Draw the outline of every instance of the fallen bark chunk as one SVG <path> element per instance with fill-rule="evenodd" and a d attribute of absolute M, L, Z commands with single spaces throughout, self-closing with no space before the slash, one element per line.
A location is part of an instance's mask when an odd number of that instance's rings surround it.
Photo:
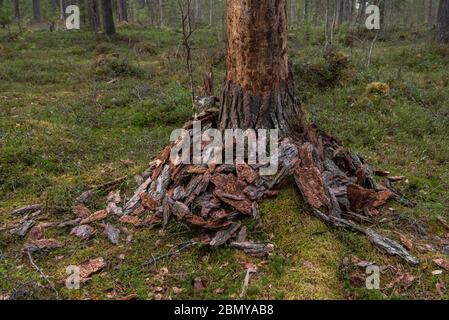
<path fill-rule="evenodd" d="M 79 266 L 80 276 L 83 281 L 85 281 L 92 275 L 98 272 L 103 269 L 106 265 L 104 259 L 100 257 L 101 258 L 92 259 L 83 263 Z"/>
<path fill-rule="evenodd" d="M 145 192 L 144 192 L 140 194 L 141 201 L 143 206 L 148 209 L 152 211 L 153 211 L 157 210 L 160 206 L 160 202 L 156 199 L 147 193 Z"/>
<path fill-rule="evenodd" d="M 76 198 L 75 203 L 80 204 L 85 204 L 90 201 L 94 193 L 94 191 L 93 190 L 89 190 L 84 192 L 80 195 L 80 196 Z"/>
<path fill-rule="evenodd" d="M 73 213 L 79 218 L 84 219 L 90 216 L 92 213 L 86 206 L 82 204 L 77 204 L 73 209 Z"/>
<path fill-rule="evenodd" d="M 409 250 L 411 250 L 413 247 L 413 241 L 404 235 L 403 234 L 399 234 L 399 238 L 401 243 Z"/>
<path fill-rule="evenodd" d="M 153 227 L 162 224 L 163 220 L 163 218 L 162 218 L 156 214 L 155 214 L 151 216 L 150 216 L 144 220 L 142 224 L 149 227 Z"/>
<path fill-rule="evenodd" d="M 238 211 L 244 214 L 248 215 L 252 215 L 252 202 L 248 200 L 243 196 L 235 195 L 223 192 L 225 191 L 218 189 L 214 191 L 214 195 L 223 202 L 229 205 Z"/>
<path fill-rule="evenodd" d="M 28 205 L 15 210 L 10 213 L 12 215 L 21 215 L 31 213 L 38 211 L 42 209 L 42 206 L 39 204 L 35 204 L 33 205 Z"/>
<path fill-rule="evenodd" d="M 109 203 L 108 204 L 106 210 L 108 214 L 111 214 L 117 216 L 122 216 L 123 214 L 123 212 L 122 208 L 118 207 L 116 203 L 112 202 L 111 202 Z"/>
<path fill-rule="evenodd" d="M 109 241 L 113 244 L 116 245 L 119 243 L 120 234 L 120 230 L 112 225 L 111 224 L 107 224 L 105 228 L 105 232 Z"/>
<path fill-rule="evenodd" d="M 146 191 L 152 182 L 152 178 L 150 176 L 144 183 L 139 186 L 131 199 L 125 204 L 124 209 L 124 214 L 129 214 L 133 212 L 139 204 L 141 199 L 141 194 Z"/>
<path fill-rule="evenodd" d="M 85 219 L 81 220 L 80 224 L 88 224 L 106 219 L 108 216 L 108 212 L 105 210 L 101 210 L 93 214 Z"/>
<path fill-rule="evenodd" d="M 417 278 L 413 275 L 409 273 L 408 273 L 401 275 L 396 281 L 398 282 L 401 287 L 406 289 L 410 287 L 416 279 Z"/>
<path fill-rule="evenodd" d="M 24 220 L 17 229 L 15 229 L 11 230 L 11 233 L 14 234 L 19 235 L 17 236 L 23 237 L 27 234 L 29 229 L 35 224 L 35 221 L 31 220 Z"/>
<path fill-rule="evenodd" d="M 406 177 L 404 176 L 390 176 L 386 178 L 391 182 L 394 183 L 400 182 L 406 179 Z"/>
<path fill-rule="evenodd" d="M 238 164 L 236 167 L 237 171 L 237 175 L 239 180 L 245 181 L 250 184 L 252 184 L 258 179 L 259 175 L 252 167 L 247 164 Z"/>
<path fill-rule="evenodd" d="M 127 224 L 130 224 L 136 227 L 140 226 L 141 224 L 141 223 L 140 219 L 136 216 L 123 216 L 120 218 L 120 222 Z"/>
<path fill-rule="evenodd" d="M 166 165 L 161 173 L 158 177 L 157 180 L 153 181 L 149 189 L 148 193 L 156 199 L 161 201 L 164 196 L 171 181 L 171 179 L 170 166 Z"/>
<path fill-rule="evenodd" d="M 122 200 L 120 194 L 120 190 L 116 190 L 118 191 L 112 191 L 108 194 L 107 198 L 107 202 L 112 202 L 116 204 L 118 204 L 122 202 Z"/>
<path fill-rule="evenodd" d="M 386 190 L 377 192 L 373 190 L 365 188 L 355 184 L 350 184 L 347 188 L 347 196 L 349 201 L 351 205 L 351 210 L 357 212 L 367 210 L 368 213 L 372 213 L 373 210 L 385 204 L 394 194 L 390 190 Z"/>
<path fill-rule="evenodd" d="M 434 263 L 440 267 L 445 269 L 445 270 L 449 272 L 449 261 L 442 259 L 436 259 L 432 261 L 434 262 Z"/>
<path fill-rule="evenodd" d="M 371 242 L 380 250 L 387 253 L 392 255 L 396 255 L 404 259 L 412 265 L 419 265 L 419 260 L 415 257 L 410 254 L 407 250 L 398 243 L 392 240 L 378 234 L 371 229 L 367 228 L 366 232 Z"/>
<path fill-rule="evenodd" d="M 235 223 L 231 225 L 229 229 L 217 232 L 217 233 L 210 243 L 210 246 L 215 247 L 221 246 L 222 245 L 226 243 L 235 233 L 240 228 L 240 224 Z"/>
<path fill-rule="evenodd" d="M 64 221 L 63 222 L 52 225 L 55 226 L 57 228 L 63 228 L 76 226 L 80 224 L 81 220 L 82 219 L 76 219 L 72 220 Z"/>
<path fill-rule="evenodd" d="M 83 240 L 86 240 L 92 237 L 95 233 L 95 229 L 88 225 L 79 225 L 81 226 L 74 227 L 70 233 L 70 234 L 75 236 Z"/>
<path fill-rule="evenodd" d="M 247 242 L 233 242 L 231 243 L 231 247 L 241 250 L 242 250 L 247 254 L 257 257 L 262 257 L 266 256 L 272 252 L 273 252 L 274 248 L 275 247 L 271 244 L 266 245 L 262 244 L 252 243 L 254 242 L 245 241 Z"/>
<path fill-rule="evenodd" d="M 32 253 L 41 251 L 46 250 L 48 250 L 62 247 L 63 245 L 59 242 L 57 240 L 51 239 L 41 239 L 39 240 L 31 240 L 24 244 L 23 248 L 23 252 L 28 252 Z"/>
<path fill-rule="evenodd" d="M 31 229 L 28 234 L 28 240 L 29 242 L 41 239 L 43 237 L 44 227 L 39 224 L 31 228 Z"/>
<path fill-rule="evenodd" d="M 330 205 L 330 199 L 326 194 L 323 181 L 321 175 L 320 171 L 315 167 L 301 167 L 298 165 L 294 171 L 294 175 L 296 182 L 302 193 L 307 200 L 310 205 L 317 209 L 324 207 L 328 208 Z"/>

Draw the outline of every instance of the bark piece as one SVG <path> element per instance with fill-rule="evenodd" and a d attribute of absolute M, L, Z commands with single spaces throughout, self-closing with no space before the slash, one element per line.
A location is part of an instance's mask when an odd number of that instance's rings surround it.
<path fill-rule="evenodd" d="M 123 214 L 123 209 L 117 206 L 118 205 L 114 202 L 109 202 L 106 209 L 107 213 L 113 215 L 118 216 L 122 216 Z"/>
<path fill-rule="evenodd" d="M 136 216 L 123 216 L 120 218 L 120 222 L 127 224 L 130 224 L 136 227 L 140 226 L 141 224 L 141 223 L 140 219 Z"/>
<path fill-rule="evenodd" d="M 152 211 L 156 211 L 160 206 L 160 202 L 152 196 L 150 194 L 143 192 L 140 196 L 142 205 L 146 208 Z"/>
<path fill-rule="evenodd" d="M 105 210 L 100 210 L 88 217 L 82 220 L 81 220 L 80 224 L 88 224 L 106 219 L 108 216 L 108 212 Z"/>
<path fill-rule="evenodd" d="M 83 240 L 86 240 L 90 238 L 96 233 L 95 230 L 95 229 L 88 225 L 82 225 L 75 227 L 71 230 L 70 234 L 75 236 Z"/>
<path fill-rule="evenodd" d="M 120 230 L 112 225 L 111 224 L 107 224 L 105 228 L 105 232 L 109 241 L 113 244 L 116 245 L 119 243 L 120 234 Z"/>
<path fill-rule="evenodd" d="M 211 241 L 209 246 L 216 247 L 220 246 L 224 244 L 228 241 L 228 240 L 232 238 L 235 233 L 237 232 L 241 225 L 236 223 L 233 223 L 227 230 L 219 231 Z"/>
<path fill-rule="evenodd" d="M 78 218 L 84 219 L 90 216 L 92 213 L 86 206 L 82 204 L 79 204 L 75 206 L 72 211 Z"/>
<path fill-rule="evenodd" d="M 259 178 L 259 174 L 250 166 L 247 164 L 238 164 L 236 167 L 237 171 L 237 175 L 239 180 L 245 181 L 250 184 L 252 184 Z"/>
<path fill-rule="evenodd" d="M 165 165 L 161 173 L 157 178 L 156 180 L 152 182 L 148 192 L 151 196 L 158 200 L 162 200 L 163 196 L 164 197 L 168 187 L 171 181 L 171 177 L 170 168 L 168 165 Z"/>
<path fill-rule="evenodd" d="M 434 263 L 440 267 L 445 269 L 445 270 L 449 272 L 449 261 L 442 259 L 436 259 L 432 261 L 434 262 Z"/>
<path fill-rule="evenodd" d="M 44 250 L 48 250 L 62 247 L 63 246 L 59 241 L 52 239 L 41 239 L 37 240 L 31 240 L 25 243 L 22 250 L 24 252 L 31 252 L 29 253 L 39 252 Z"/>
<path fill-rule="evenodd" d="M 28 213 L 32 213 L 38 211 L 42 209 L 42 206 L 39 204 L 36 204 L 32 205 L 28 205 L 15 210 L 10 213 L 12 215 L 23 215 Z"/>
<path fill-rule="evenodd" d="M 22 222 L 18 228 L 11 231 L 11 233 L 15 234 L 21 237 L 23 237 L 27 234 L 30 229 L 35 223 L 35 221 L 33 220 L 26 220 Z"/>
<path fill-rule="evenodd" d="M 153 180 L 150 176 L 144 183 L 139 186 L 131 199 L 125 204 L 124 208 L 124 212 L 125 214 L 129 214 L 131 213 L 139 206 L 142 192 L 146 192 Z"/>
<path fill-rule="evenodd" d="M 120 194 L 120 190 L 116 191 L 112 191 L 108 194 L 107 198 L 107 202 L 111 202 L 117 204 L 121 203 L 122 201 Z"/>
<path fill-rule="evenodd" d="M 92 197 L 94 193 L 93 190 L 90 190 L 83 192 L 81 195 L 76 198 L 75 203 L 80 204 L 85 204 L 89 202 Z"/>
<path fill-rule="evenodd" d="M 81 279 L 85 281 L 89 278 L 94 274 L 100 271 L 105 268 L 106 264 L 103 258 L 99 257 L 101 258 L 98 258 L 92 259 L 83 263 L 79 265 L 80 275 Z"/>
<path fill-rule="evenodd" d="M 257 257 L 263 257 L 267 255 L 273 251 L 275 247 L 271 244 L 265 245 L 247 241 L 245 242 L 233 242 L 231 243 L 231 247 L 241 250 L 242 250 L 247 254 Z"/>
<path fill-rule="evenodd" d="M 368 228 L 366 231 L 367 235 L 372 243 L 380 250 L 387 253 L 392 255 L 396 255 L 404 259 L 412 265 L 419 265 L 419 260 L 415 257 L 409 254 L 407 250 L 398 243 L 392 240 L 378 234 L 372 229 Z"/>

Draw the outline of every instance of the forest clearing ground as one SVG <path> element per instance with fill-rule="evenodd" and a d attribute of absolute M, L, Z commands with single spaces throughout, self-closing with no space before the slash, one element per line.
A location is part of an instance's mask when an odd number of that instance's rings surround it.
<path fill-rule="evenodd" d="M 145 170 L 150 160 L 166 145 L 171 131 L 184 123 L 191 114 L 189 93 L 181 54 L 176 55 L 181 35 L 170 29 L 150 30 L 125 28 L 112 41 L 86 32 L 25 32 L 18 40 L 0 42 L 0 225 L 11 223 L 10 210 L 26 204 L 42 202 L 50 220 L 70 218 L 74 199 L 91 185 L 101 184 L 126 174 L 130 178 L 115 187 L 129 194 L 136 188 L 133 176 Z M 82 242 L 68 235 L 67 230 L 47 230 L 46 237 L 62 240 L 64 247 L 35 257 L 36 263 L 57 285 L 63 298 L 112 298 L 136 294 L 142 299 L 153 298 L 159 294 L 164 298 L 239 298 L 245 271 L 240 264 L 250 262 L 258 266 L 258 272 L 252 276 L 246 298 L 310 299 L 449 298 L 447 290 L 442 297 L 435 287 L 441 281 L 449 290 L 449 275 L 432 276 L 432 271 L 438 269 L 431 260 L 447 256 L 437 252 L 412 251 L 423 263 L 418 269 L 403 265 L 401 261 L 379 254 L 363 236 L 332 230 L 308 215 L 291 187 L 262 205 L 263 228 L 260 232 L 250 221 L 248 226 L 252 237 L 270 241 L 276 245 L 275 254 L 265 262 L 227 248 L 213 249 L 194 247 L 173 258 L 143 269 L 132 270 L 146 259 L 168 252 L 172 247 L 189 239 L 192 234 L 181 225 L 173 225 L 163 234 L 157 230 L 133 229 L 133 241 L 129 244 L 123 239 L 118 246 L 111 246 L 100 229 L 91 242 Z M 367 158 L 371 164 L 408 178 L 408 182 L 400 185 L 403 192 L 418 203 L 415 208 L 407 208 L 391 203 L 384 208 L 385 217 L 391 216 L 390 206 L 401 216 L 424 221 L 430 233 L 442 237 L 448 232 L 437 221 L 438 215 L 449 219 L 449 142 L 449 74 L 449 49 L 428 46 L 428 33 L 392 33 L 376 44 L 371 66 L 366 68 L 366 50 L 352 49 L 352 61 L 335 84 L 323 87 L 312 71 L 306 81 L 299 78 L 299 71 L 320 70 L 327 82 L 333 75 L 323 59 L 320 33 L 312 28 L 309 42 L 304 42 L 304 31 L 290 30 L 290 57 L 296 71 L 297 89 L 311 120 L 324 130 L 340 138 L 344 145 Z M 21 260 L 20 250 L 24 239 L 0 231 L 0 294 L 26 298 L 53 298 L 53 292 L 35 286 L 36 281 L 45 284 L 26 259 Z M 342 258 L 350 256 L 397 268 L 382 275 L 381 286 L 388 286 L 399 274 L 411 273 L 417 278 L 408 289 L 396 284 L 379 292 L 356 288 L 350 280 L 350 274 L 340 269 Z M 219 57 L 223 51 L 223 30 L 204 28 L 194 34 L 194 51 L 195 79 L 199 79 L 211 57 Z M 79 290 L 64 289 L 65 268 L 100 256 L 107 260 L 107 268 Z M 389 97 L 367 96 L 365 86 L 374 81 L 386 82 L 391 88 Z M 218 95 L 225 66 L 221 60 L 215 72 L 215 90 Z M 104 207 L 105 191 L 97 194 L 89 206 L 92 210 Z M 206 284 L 204 291 L 195 291 L 191 283 L 199 276 Z M 395 225 L 406 236 L 416 237 L 405 225 Z M 390 226 L 388 218 L 378 226 L 388 231 Z M 351 48 L 341 47 L 344 54 L 351 56 Z M 6 37 L 6 31 L 0 30 L 0 38 Z M 350 270 L 363 275 L 365 270 Z M 136 87 L 143 92 L 136 96 Z"/>

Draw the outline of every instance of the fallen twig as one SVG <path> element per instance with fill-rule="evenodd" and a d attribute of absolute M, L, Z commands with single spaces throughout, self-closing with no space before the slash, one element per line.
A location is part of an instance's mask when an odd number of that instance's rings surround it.
<path fill-rule="evenodd" d="M 28 249 L 26 252 L 28 256 L 30 262 L 33 267 L 37 270 L 50 286 L 52 290 L 53 290 L 55 294 L 56 300 L 59 300 L 59 294 L 52 282 L 48 279 L 47 275 L 40 269 L 34 261 L 32 257 L 31 253 Z"/>

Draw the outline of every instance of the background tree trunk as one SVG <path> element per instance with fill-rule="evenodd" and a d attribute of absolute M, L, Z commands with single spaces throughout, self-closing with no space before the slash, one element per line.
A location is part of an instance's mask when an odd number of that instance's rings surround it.
<path fill-rule="evenodd" d="M 98 0 L 86 0 L 87 2 L 87 9 L 89 20 L 89 22 L 91 30 L 96 31 L 100 28 L 100 14 Z"/>
<path fill-rule="evenodd" d="M 112 35 L 116 33 L 113 17 L 113 13 L 111 0 L 102 0 L 103 30 L 106 35 Z"/>
<path fill-rule="evenodd" d="M 426 18 L 426 22 L 427 24 L 432 23 L 433 13 L 433 0 L 428 0 L 428 5 Z"/>
<path fill-rule="evenodd" d="M 119 21 L 128 21 L 127 0 L 118 0 L 118 4 L 117 2 L 118 7 L 119 17 Z"/>
<path fill-rule="evenodd" d="M 281 135 L 287 135 L 296 127 L 300 125 L 300 109 L 294 94 L 294 83 L 292 75 L 289 71 L 287 52 L 287 0 L 249 0 L 245 1 L 235 0 L 227 0 L 227 67 L 225 80 L 222 90 L 220 117 L 220 129 L 239 128 L 243 129 L 254 128 L 279 128 Z"/>
<path fill-rule="evenodd" d="M 441 43 L 448 44 L 449 44 L 449 0 L 440 0 L 438 15 L 438 26 L 437 41 Z"/>
<path fill-rule="evenodd" d="M 40 0 L 33 0 L 32 4 L 33 8 L 33 17 L 35 21 L 40 21 L 41 19 L 41 15 Z"/>
<path fill-rule="evenodd" d="M 20 20 L 21 17 L 20 12 L 20 7 L 19 0 L 13 0 L 14 13 L 15 17 L 16 20 Z"/>

